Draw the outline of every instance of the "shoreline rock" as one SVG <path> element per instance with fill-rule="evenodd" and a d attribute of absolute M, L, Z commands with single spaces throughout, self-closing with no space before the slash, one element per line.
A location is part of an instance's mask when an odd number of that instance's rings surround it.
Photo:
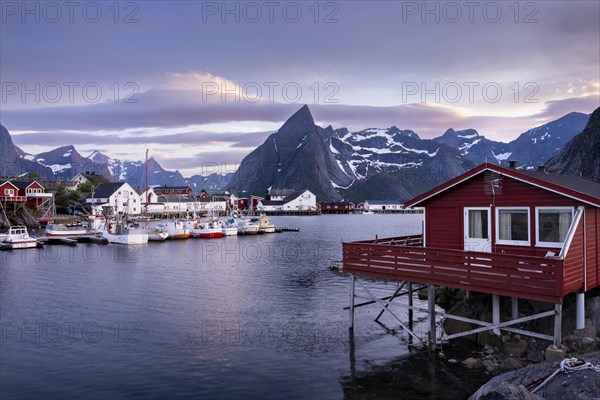
<path fill-rule="evenodd" d="M 591 369 L 586 369 L 569 373 L 561 372 L 552 378 L 536 392 L 531 393 L 544 381 L 560 368 L 560 362 L 546 362 L 537 364 L 532 364 L 520 369 L 512 371 L 496 376 L 482 386 L 471 396 L 469 400 L 504 400 L 514 399 L 535 400 L 539 399 L 554 400 L 579 400 L 600 398 L 600 373 Z M 600 351 L 584 354 L 578 357 L 600 367 Z"/>

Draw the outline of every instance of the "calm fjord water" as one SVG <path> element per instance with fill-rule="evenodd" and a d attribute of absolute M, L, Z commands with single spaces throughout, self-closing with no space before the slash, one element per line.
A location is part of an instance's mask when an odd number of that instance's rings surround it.
<path fill-rule="evenodd" d="M 0 397 L 4 399 L 47 398 L 130 398 L 263 399 L 344 398 L 343 382 L 346 377 L 406 354 L 405 334 L 391 335 L 372 321 L 376 309 L 358 311 L 354 342 L 350 344 L 347 326 L 348 276 L 329 270 L 329 264 L 341 258 L 341 241 L 420 233 L 422 216 L 418 215 L 335 215 L 312 217 L 273 217 L 274 225 L 300 227 L 301 231 L 251 237 L 229 237 L 213 240 L 194 240 L 153 243 L 138 247 L 82 245 L 0 253 L 0 319 L 2 326 L 0 349 Z"/>

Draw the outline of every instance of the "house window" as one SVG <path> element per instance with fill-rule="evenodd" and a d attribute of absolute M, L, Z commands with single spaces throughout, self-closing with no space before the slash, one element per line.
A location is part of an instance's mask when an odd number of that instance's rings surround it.
<path fill-rule="evenodd" d="M 549 247 L 561 247 L 565 240 L 573 219 L 573 208 L 569 207 L 559 208 L 561 207 L 538 207 L 536 210 L 536 241 L 538 246 Z"/>
<path fill-rule="evenodd" d="M 14 189 L 4 189 L 4 195 L 7 196 L 14 196 Z"/>
<path fill-rule="evenodd" d="M 496 243 L 510 245 L 530 245 L 529 212 L 529 208 L 508 208 L 498 207 L 496 210 Z"/>

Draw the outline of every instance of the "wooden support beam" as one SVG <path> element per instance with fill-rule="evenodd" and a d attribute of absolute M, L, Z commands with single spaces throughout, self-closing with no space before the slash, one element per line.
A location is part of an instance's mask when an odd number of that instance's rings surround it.
<path fill-rule="evenodd" d="M 492 298 L 492 320 L 493 324 L 497 326 L 500 322 L 500 302 L 499 295 L 493 293 Z M 497 335 L 500 335 L 500 331 L 498 328 L 494 328 L 493 333 Z"/>
<path fill-rule="evenodd" d="M 518 306 L 518 298 L 514 297 L 511 297 L 511 315 L 512 319 L 516 319 L 519 317 Z"/>
<path fill-rule="evenodd" d="M 413 329 L 413 309 L 412 311 L 413 303 L 413 291 L 412 282 L 408 282 L 408 304 L 409 308 L 408 313 L 408 325 L 411 330 Z"/>
<path fill-rule="evenodd" d="M 556 346 L 560 346 L 562 342 L 562 304 L 555 304 L 554 328 L 554 345 Z"/>
<path fill-rule="evenodd" d="M 380 318 L 394 298 L 398 296 L 398 294 L 405 284 L 405 282 L 402 282 L 396 290 L 392 296 L 391 295 L 389 299 L 386 303 L 386 304 L 385 308 L 380 311 L 378 315 L 375 319 L 376 322 L 378 322 Z"/>
<path fill-rule="evenodd" d="M 428 306 L 429 328 L 429 333 L 428 335 L 430 347 L 431 350 L 435 350 L 436 334 L 435 308 L 435 285 L 428 285 Z"/>
<path fill-rule="evenodd" d="M 354 275 L 350 275 L 350 284 L 349 305 L 349 329 L 353 331 L 354 325 L 354 307 L 355 285 L 355 277 Z"/>
<path fill-rule="evenodd" d="M 361 281 L 357 281 L 366 293 L 367 292 L 369 296 L 370 296 L 386 311 L 391 314 L 394 319 L 398 322 L 403 329 L 407 331 L 408 334 L 414 338 L 419 341 L 423 340 L 417 336 L 412 330 L 408 328 L 402 320 L 393 312 L 388 308 L 386 308 L 385 303 L 384 303 L 379 299 L 372 294 L 368 288 L 364 285 L 363 285 Z"/>

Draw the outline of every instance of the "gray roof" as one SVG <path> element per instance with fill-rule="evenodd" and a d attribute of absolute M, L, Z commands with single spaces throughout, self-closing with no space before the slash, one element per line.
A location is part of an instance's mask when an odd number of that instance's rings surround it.
<path fill-rule="evenodd" d="M 10 181 L 11 183 L 19 189 L 25 189 L 33 183 L 35 181 Z"/>
<path fill-rule="evenodd" d="M 96 188 L 92 193 L 85 198 L 108 198 L 114 193 L 122 186 L 126 183 L 124 182 L 110 182 L 108 183 L 103 183 Z"/>
<path fill-rule="evenodd" d="M 580 177 L 574 176 L 551 174 L 540 171 L 526 171 L 520 170 L 518 171 L 537 179 L 581 193 L 598 198 L 600 198 L 600 182 L 595 181 Z"/>
<path fill-rule="evenodd" d="M 269 195 L 272 196 L 277 196 L 279 197 L 284 196 L 288 196 L 295 192 L 295 190 L 293 189 L 272 189 L 270 190 L 269 191 Z"/>

